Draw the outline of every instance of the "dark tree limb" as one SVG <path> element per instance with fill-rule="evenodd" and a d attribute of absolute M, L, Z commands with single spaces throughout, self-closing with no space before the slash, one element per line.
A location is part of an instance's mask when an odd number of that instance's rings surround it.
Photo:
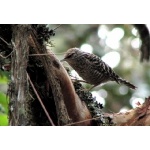
<path fill-rule="evenodd" d="M 142 41 L 141 50 L 140 48 L 141 52 L 141 61 L 145 61 L 144 60 L 148 61 L 150 56 L 150 36 L 149 31 L 145 24 L 134 24 L 134 25 L 138 30 Z"/>

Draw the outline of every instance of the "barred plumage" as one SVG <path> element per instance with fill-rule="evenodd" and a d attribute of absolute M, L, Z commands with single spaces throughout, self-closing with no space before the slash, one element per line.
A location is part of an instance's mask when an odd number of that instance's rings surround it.
<path fill-rule="evenodd" d="M 104 83 L 108 81 L 115 81 L 119 84 L 123 84 L 129 87 L 130 88 L 134 89 L 136 88 L 134 85 L 118 76 L 110 67 L 97 56 L 93 54 L 88 53 L 81 51 L 77 48 L 72 48 L 67 51 L 65 56 L 63 60 L 61 61 L 67 61 L 69 64 L 79 75 L 80 76 L 87 82 L 95 86 L 99 85 L 100 84 Z"/>

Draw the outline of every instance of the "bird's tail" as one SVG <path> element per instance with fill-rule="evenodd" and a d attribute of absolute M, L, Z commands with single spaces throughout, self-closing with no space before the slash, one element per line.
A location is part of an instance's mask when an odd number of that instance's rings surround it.
<path fill-rule="evenodd" d="M 134 89 L 138 88 L 129 82 L 121 78 L 116 79 L 118 80 L 114 80 L 119 84 L 123 84 L 127 86 L 132 89 Z"/>

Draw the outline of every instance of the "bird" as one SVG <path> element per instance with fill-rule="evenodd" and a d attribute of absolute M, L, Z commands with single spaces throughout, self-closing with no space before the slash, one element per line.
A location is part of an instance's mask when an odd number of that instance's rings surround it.
<path fill-rule="evenodd" d="M 114 72 L 112 68 L 105 63 L 101 58 L 96 55 L 82 51 L 78 48 L 74 47 L 76 48 L 72 48 L 68 49 L 64 56 L 64 57 L 61 61 L 61 62 L 66 61 L 79 75 L 84 80 L 88 83 L 94 86 L 91 87 L 90 90 L 95 87 L 99 85 L 103 84 L 109 81 L 114 81 L 118 83 L 119 84 L 123 84 L 127 86 L 132 89 L 136 89 L 137 87 L 129 82 L 122 78 Z"/>

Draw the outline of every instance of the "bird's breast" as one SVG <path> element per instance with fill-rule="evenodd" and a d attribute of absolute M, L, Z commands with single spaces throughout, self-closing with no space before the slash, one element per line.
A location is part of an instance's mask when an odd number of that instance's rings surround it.
<path fill-rule="evenodd" d="M 98 78 L 102 76 L 98 71 L 95 71 L 95 70 L 91 64 L 87 63 L 85 64 L 81 62 L 83 61 L 78 61 L 78 64 L 77 62 L 75 63 L 69 63 L 72 68 L 79 74 L 79 76 L 83 78 L 83 80 L 84 80 L 93 85 L 95 85 L 99 84 L 100 79 Z"/>

